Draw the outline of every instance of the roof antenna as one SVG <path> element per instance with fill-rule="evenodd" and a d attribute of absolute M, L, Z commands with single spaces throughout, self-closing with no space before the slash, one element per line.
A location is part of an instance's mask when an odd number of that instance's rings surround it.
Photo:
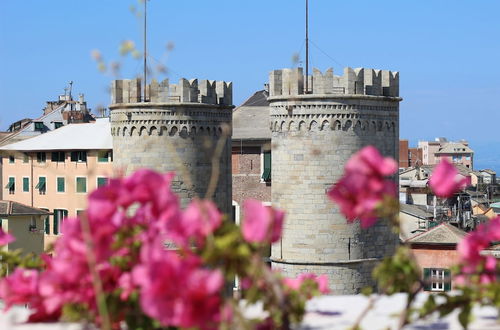
<path fill-rule="evenodd" d="M 70 81 L 69 84 L 69 100 L 72 101 L 72 89 L 73 81 Z"/>
<path fill-rule="evenodd" d="M 149 0 L 143 0 L 144 4 L 144 55 L 144 83 L 143 102 L 146 102 L 147 94 L 146 96 L 147 76 L 147 1 Z"/>
<path fill-rule="evenodd" d="M 309 94 L 308 82 L 309 62 L 309 47 L 308 28 L 308 0 L 305 0 L 305 24 L 306 42 L 305 40 L 306 48 L 306 60 L 305 58 L 306 63 L 305 84 L 305 94 Z"/>

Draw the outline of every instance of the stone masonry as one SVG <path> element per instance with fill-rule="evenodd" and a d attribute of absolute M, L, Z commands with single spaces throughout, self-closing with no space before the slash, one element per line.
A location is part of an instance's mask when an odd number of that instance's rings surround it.
<path fill-rule="evenodd" d="M 170 84 L 167 79 L 160 83 L 154 80 L 146 87 L 147 102 L 141 102 L 141 79 L 113 81 L 111 89 L 112 103 L 109 107 L 111 111 L 111 130 L 113 141 L 114 158 L 113 162 L 115 169 L 128 174 L 139 168 L 151 168 L 161 172 L 175 171 L 176 175 L 172 184 L 173 189 L 179 196 L 184 207 L 193 197 L 204 197 L 212 174 L 212 163 L 217 143 L 221 138 L 225 140 L 220 158 L 215 161 L 219 167 L 218 182 L 213 199 L 221 210 L 229 215 L 231 208 L 231 137 L 223 134 L 225 129 L 230 130 L 232 105 L 232 83 L 217 81 L 180 79 L 179 84 Z"/>
<path fill-rule="evenodd" d="M 365 286 L 373 286 L 371 272 L 374 266 L 380 259 L 393 253 L 397 242 L 397 237 L 383 219 L 367 231 L 360 228 L 359 221 L 349 225 L 336 205 L 327 199 L 326 192 L 342 175 L 344 164 L 357 151 L 367 145 L 375 145 L 384 155 L 398 159 L 399 123 L 399 74 L 395 72 L 369 69 L 357 69 L 345 68 L 343 77 L 334 75 L 332 68 L 323 73 L 315 69 L 309 80 L 310 91 L 305 91 L 303 68 L 276 70 L 270 73 L 269 98 L 271 109 L 270 127 L 272 134 L 272 201 L 274 205 L 287 211 L 282 239 L 272 246 L 272 267 L 281 269 L 286 276 L 295 276 L 302 272 L 311 272 L 328 275 L 332 294 L 348 294 L 357 293 Z"/>

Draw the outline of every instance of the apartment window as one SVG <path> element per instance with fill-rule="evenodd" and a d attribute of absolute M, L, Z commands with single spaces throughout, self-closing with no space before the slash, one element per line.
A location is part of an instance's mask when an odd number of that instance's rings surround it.
<path fill-rule="evenodd" d="M 61 151 L 51 152 L 51 161 L 54 162 L 65 162 L 65 152 Z"/>
<path fill-rule="evenodd" d="M 264 150 L 262 159 L 263 163 L 263 168 L 262 177 L 261 175 L 262 180 L 266 182 L 270 182 L 271 180 L 271 151 L 265 151 Z"/>
<path fill-rule="evenodd" d="M 72 151 L 71 154 L 71 161 L 74 162 L 86 162 L 87 160 L 87 151 Z"/>
<path fill-rule="evenodd" d="M 452 160 L 453 162 L 457 162 L 461 161 L 461 158 L 463 158 L 459 155 L 454 155 L 453 157 L 452 155 Z"/>
<path fill-rule="evenodd" d="M 424 268 L 424 290 L 429 291 L 449 291 L 451 288 L 451 279 L 450 274 L 451 274 L 449 269 L 439 268 Z"/>
<path fill-rule="evenodd" d="M 469 161 L 471 160 L 471 156 L 465 156 L 465 158 L 468 162 Z"/>
<path fill-rule="evenodd" d="M 64 209 L 54 209 L 54 213 L 53 226 L 54 235 L 58 235 L 58 234 L 62 233 L 62 225 L 63 221 L 68 215 L 68 211 Z"/>
<path fill-rule="evenodd" d="M 57 187 L 57 192 L 60 193 L 64 193 L 65 191 L 65 178 L 63 177 L 57 177 L 56 181 Z"/>
<path fill-rule="evenodd" d="M 9 155 L 9 162 L 10 164 L 14 164 L 15 162 L 15 156 L 13 155 Z"/>
<path fill-rule="evenodd" d="M 39 180 L 36 186 L 35 185 L 35 189 L 38 189 L 40 195 L 45 195 L 46 193 L 46 177 L 39 177 Z"/>
<path fill-rule="evenodd" d="M 63 126 L 63 123 L 61 122 L 54 122 L 54 128 L 57 129 Z"/>
<path fill-rule="evenodd" d="M 9 176 L 7 185 L 4 188 L 9 190 L 9 194 L 15 194 L 15 179 L 14 177 L 10 177 Z"/>
<path fill-rule="evenodd" d="M 98 162 L 109 162 L 111 158 L 111 151 L 107 150 L 101 150 L 99 151 L 98 152 Z"/>
<path fill-rule="evenodd" d="M 108 178 L 104 177 L 98 177 L 97 180 L 97 188 L 98 188 L 107 184 Z"/>
<path fill-rule="evenodd" d="M 46 153 L 44 152 L 37 152 L 37 162 L 40 163 L 45 163 L 46 161 Z"/>
<path fill-rule="evenodd" d="M 23 192 L 29 192 L 30 190 L 30 182 L 29 177 L 23 177 Z"/>
<path fill-rule="evenodd" d="M 37 131 L 42 131 L 44 130 L 44 126 L 45 126 L 43 122 L 34 122 L 34 130 Z"/>
<path fill-rule="evenodd" d="M 87 191 L 87 178 L 85 177 L 76 177 L 76 192 L 79 193 L 86 193 Z"/>
<path fill-rule="evenodd" d="M 24 153 L 23 156 L 23 163 L 28 163 L 29 161 L 29 155 L 26 153 Z"/>
<path fill-rule="evenodd" d="M 44 220 L 44 231 L 46 235 L 50 234 L 50 216 L 47 215 Z M 49 209 L 43 208 L 39 208 L 45 211 L 49 212 Z"/>

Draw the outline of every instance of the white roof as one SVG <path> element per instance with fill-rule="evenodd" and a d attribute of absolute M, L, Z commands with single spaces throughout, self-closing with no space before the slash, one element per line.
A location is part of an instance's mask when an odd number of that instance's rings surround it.
<path fill-rule="evenodd" d="M 94 123 L 70 124 L 46 133 L 24 140 L 0 147 L 0 150 L 31 151 L 56 150 L 93 150 L 112 149 L 112 139 L 109 118 L 100 118 Z"/>

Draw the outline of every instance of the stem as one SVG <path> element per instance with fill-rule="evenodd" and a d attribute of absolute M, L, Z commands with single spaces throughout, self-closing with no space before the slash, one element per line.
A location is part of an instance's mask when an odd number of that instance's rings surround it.
<path fill-rule="evenodd" d="M 206 194 L 205 195 L 205 199 L 212 199 L 214 193 L 218 183 L 220 172 L 220 157 L 225 146 L 227 138 L 227 129 L 223 129 L 222 134 L 220 138 L 217 142 L 216 148 L 215 148 L 213 156 L 211 160 L 212 166 L 212 170 Z"/>
<path fill-rule="evenodd" d="M 96 296 L 96 303 L 98 308 L 98 312 L 101 320 L 101 326 L 103 330 L 111 330 L 111 325 L 109 317 L 109 313 L 107 308 L 105 296 L 103 290 L 102 282 L 98 273 L 96 269 L 96 264 L 97 264 L 95 256 L 93 252 L 93 242 L 91 237 L 90 228 L 87 216 L 85 215 L 79 217 L 82 228 L 82 232 L 83 236 L 86 246 L 86 252 L 89 269 L 92 278 L 92 282 Z"/>
<path fill-rule="evenodd" d="M 361 323 L 364 318 L 373 307 L 374 307 L 375 303 L 380 297 L 376 297 L 370 296 L 367 306 L 365 308 L 358 317 L 355 322 L 351 329 L 354 330 L 362 329 L 360 327 L 360 325 Z"/>

